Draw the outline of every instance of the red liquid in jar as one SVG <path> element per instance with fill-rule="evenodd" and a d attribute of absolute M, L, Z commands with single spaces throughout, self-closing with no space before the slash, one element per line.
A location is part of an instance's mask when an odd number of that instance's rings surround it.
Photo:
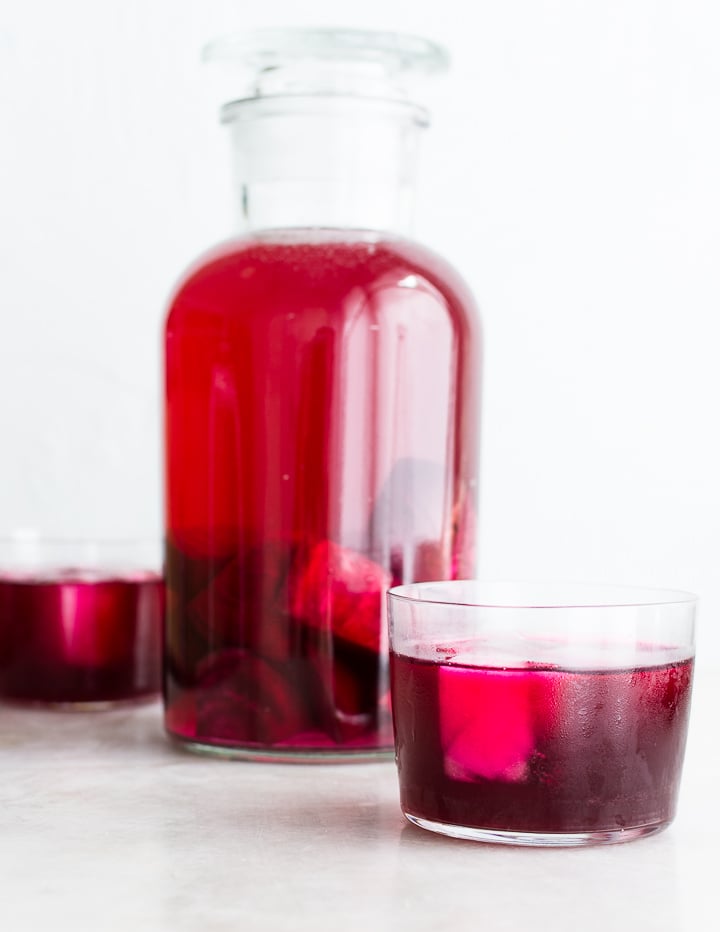
<path fill-rule="evenodd" d="M 555 667 L 487 668 L 431 661 L 393 654 L 391 660 L 401 805 L 404 812 L 429 821 L 472 828 L 521 833 L 568 833 L 605 832 L 670 822 L 674 815 L 687 729 L 693 663 L 691 659 L 636 669 L 576 671 Z"/>
<path fill-rule="evenodd" d="M 189 275 L 173 302 L 167 325 L 167 438 L 168 613 L 166 635 L 166 728 L 189 742 L 239 748 L 360 751 L 392 748 L 384 594 L 389 585 L 424 579 L 452 579 L 472 572 L 479 361 L 471 299 L 457 277 L 438 257 L 410 243 L 342 233 L 297 231 L 263 236 L 223 246 Z"/>
<path fill-rule="evenodd" d="M 157 574 L 102 575 L 89 571 L 67 570 L 31 576 L 0 576 L 0 697 L 18 702 L 56 704 L 116 702 L 138 699 L 159 693 L 161 684 L 161 644 L 164 595 L 162 579 Z"/>

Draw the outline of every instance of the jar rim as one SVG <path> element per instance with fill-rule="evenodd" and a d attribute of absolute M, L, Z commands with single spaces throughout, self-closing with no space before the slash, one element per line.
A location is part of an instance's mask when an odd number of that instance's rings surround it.
<path fill-rule="evenodd" d="M 375 63 L 383 67 L 388 73 L 411 72 L 418 74 L 435 74 L 447 71 L 450 64 L 450 56 L 446 49 L 437 43 L 416 35 L 387 31 L 334 28 L 271 28 L 249 29 L 213 40 L 203 48 L 203 60 L 232 62 L 261 70 L 279 67 L 291 61 L 314 60 Z"/>
<path fill-rule="evenodd" d="M 220 119 L 223 124 L 228 124 L 240 119 L 247 119 L 294 114 L 311 115 L 348 115 L 348 107 L 354 107 L 354 117 L 359 109 L 374 117 L 385 116 L 393 119 L 404 118 L 421 128 L 427 127 L 431 119 L 427 109 L 409 100 L 351 94 L 302 93 L 241 97 L 227 102 L 220 109 Z"/>
<path fill-rule="evenodd" d="M 450 56 L 443 47 L 428 39 L 400 33 L 349 29 L 267 28 L 246 31 L 216 39 L 205 46 L 201 55 L 205 62 L 225 66 L 225 75 L 232 73 L 232 81 L 225 86 L 230 100 L 256 98 L 308 96 L 348 98 L 375 98 L 387 100 L 409 101 L 416 97 L 420 80 L 449 70 Z"/>

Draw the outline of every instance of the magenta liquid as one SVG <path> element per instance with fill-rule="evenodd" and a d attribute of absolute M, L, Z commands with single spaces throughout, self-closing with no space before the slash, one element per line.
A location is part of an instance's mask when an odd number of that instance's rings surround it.
<path fill-rule="evenodd" d="M 67 570 L 31 576 L 0 575 L 0 697 L 18 702 L 56 704 L 116 702 L 138 699 L 158 693 L 161 682 L 161 643 L 164 594 L 162 578 L 154 574 L 104 575 L 82 570 Z"/>
<path fill-rule="evenodd" d="M 193 744 L 276 751 L 370 751 L 393 747 L 385 618 L 385 591 L 390 585 L 424 579 L 450 579 L 470 573 L 473 563 L 479 360 L 472 300 L 454 272 L 432 253 L 406 242 L 353 233 L 300 231 L 261 235 L 224 246 L 190 273 L 173 301 L 167 324 L 167 533 L 166 726 L 171 734 Z"/>
<path fill-rule="evenodd" d="M 404 813 L 437 823 L 505 832 L 532 833 L 564 833 L 607 832 L 668 823 L 674 815 L 688 721 L 692 672 L 692 659 L 636 669 L 576 671 L 555 667 L 485 668 L 392 655 L 392 676 L 401 803 Z"/>

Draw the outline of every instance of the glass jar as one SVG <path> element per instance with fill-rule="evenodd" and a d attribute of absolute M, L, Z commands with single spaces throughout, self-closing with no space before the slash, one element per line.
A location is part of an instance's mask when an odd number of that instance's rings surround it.
<path fill-rule="evenodd" d="M 253 74 L 252 94 L 223 107 L 223 120 L 232 130 L 242 231 L 191 267 L 172 299 L 166 326 L 166 478 L 168 610 L 166 632 L 166 726 L 170 735 L 192 748 L 238 757 L 294 760 L 390 754 L 393 748 L 385 609 L 386 589 L 401 583 L 462 578 L 473 574 L 479 403 L 480 331 L 473 300 L 459 276 L 443 259 L 405 237 L 410 224 L 416 143 L 428 114 L 407 99 L 405 88 L 412 74 L 442 70 L 447 62 L 444 51 L 424 40 L 388 34 L 330 30 L 271 30 L 212 45 L 209 56 L 237 61 Z"/>

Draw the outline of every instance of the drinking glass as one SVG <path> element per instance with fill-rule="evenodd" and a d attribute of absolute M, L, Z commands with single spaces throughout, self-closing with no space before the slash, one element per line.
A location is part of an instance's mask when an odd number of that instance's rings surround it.
<path fill-rule="evenodd" d="M 529 845 L 579 845 L 619 842 L 652 834 L 666 827 L 674 817 L 686 739 L 693 676 L 695 596 L 684 592 L 609 586 L 489 583 L 472 580 L 403 585 L 389 590 L 392 701 L 401 807 L 408 820 L 422 828 L 459 838 Z"/>
<path fill-rule="evenodd" d="M 164 594 L 159 542 L 143 540 L 50 539 L 34 534 L 22 533 L 0 541 L 0 698 L 7 701 L 88 709 L 151 698 L 159 694 L 161 683 L 161 643 Z"/>

